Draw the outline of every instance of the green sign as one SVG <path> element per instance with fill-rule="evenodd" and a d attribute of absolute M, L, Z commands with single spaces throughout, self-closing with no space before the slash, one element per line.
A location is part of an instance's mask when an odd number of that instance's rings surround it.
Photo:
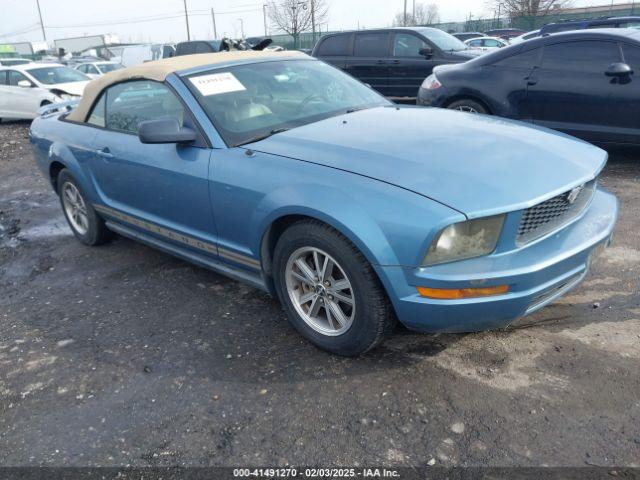
<path fill-rule="evenodd" d="M 12 53 L 16 51 L 12 45 L 0 44 L 0 53 Z"/>

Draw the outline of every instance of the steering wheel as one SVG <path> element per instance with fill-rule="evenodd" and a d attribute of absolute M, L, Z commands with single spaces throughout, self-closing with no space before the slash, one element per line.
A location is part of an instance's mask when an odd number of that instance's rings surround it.
<path fill-rule="evenodd" d="M 303 99 L 299 104 L 297 108 L 300 110 L 304 108 L 310 101 L 317 98 L 320 99 L 326 99 L 325 95 L 320 93 L 312 93 Z"/>

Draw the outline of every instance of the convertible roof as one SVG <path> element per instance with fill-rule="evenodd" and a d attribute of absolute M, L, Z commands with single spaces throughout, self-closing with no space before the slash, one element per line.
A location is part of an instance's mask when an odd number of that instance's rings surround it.
<path fill-rule="evenodd" d="M 301 59 L 310 58 L 306 54 L 296 51 L 268 52 L 260 51 L 232 51 L 226 52 L 186 55 L 148 62 L 131 67 L 110 72 L 90 82 L 86 87 L 79 105 L 66 117 L 71 121 L 84 122 L 94 102 L 104 89 L 114 84 L 129 80 L 140 79 L 147 79 L 162 82 L 170 74 L 205 66 L 214 66 L 224 64 L 231 64 L 247 60 L 290 59 Z"/>

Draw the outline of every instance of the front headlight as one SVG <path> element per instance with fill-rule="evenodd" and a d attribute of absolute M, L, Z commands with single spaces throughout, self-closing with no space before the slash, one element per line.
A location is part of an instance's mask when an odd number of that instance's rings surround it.
<path fill-rule="evenodd" d="M 495 249 L 504 224 L 505 214 L 470 220 L 453 224 L 443 229 L 434 239 L 423 261 L 423 266 L 428 266 L 486 255 L 490 253 Z"/>

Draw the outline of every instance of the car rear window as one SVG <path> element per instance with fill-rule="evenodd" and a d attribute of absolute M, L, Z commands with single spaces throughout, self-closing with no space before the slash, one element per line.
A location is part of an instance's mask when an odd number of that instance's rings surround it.
<path fill-rule="evenodd" d="M 346 34 L 342 35 L 337 35 L 328 37 L 322 41 L 318 48 L 318 55 L 325 56 L 330 56 L 349 55 L 349 47 L 351 36 L 351 34 Z"/>
<path fill-rule="evenodd" d="M 354 56 L 367 57 L 377 57 L 388 56 L 389 47 L 388 43 L 389 37 L 388 33 L 360 33 L 356 35 L 354 49 Z"/>

